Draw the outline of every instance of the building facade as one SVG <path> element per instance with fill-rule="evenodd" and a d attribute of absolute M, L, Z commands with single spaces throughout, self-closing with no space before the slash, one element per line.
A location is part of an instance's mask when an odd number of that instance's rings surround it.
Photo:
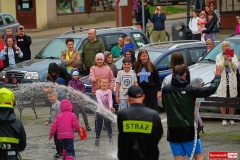
<path fill-rule="evenodd" d="M 18 20 L 20 24 L 24 25 L 26 29 L 27 28 L 46 29 L 67 26 L 95 23 L 102 21 L 116 20 L 116 26 L 119 26 L 119 7 L 116 6 L 116 0 L 0 0 L 0 12 L 13 14 Z M 206 6 L 211 1 L 215 1 L 215 7 L 220 12 L 221 18 L 220 28 L 233 28 L 237 25 L 236 16 L 240 16 L 240 0 L 206 0 Z M 132 0 L 128 0 L 128 6 L 122 6 L 122 26 L 128 26 L 132 25 Z"/>
<path fill-rule="evenodd" d="M 0 0 L 0 12 L 4 13 L 8 13 L 12 14 L 18 19 L 19 23 L 25 26 L 25 28 L 32 28 L 43 29 L 59 27 L 75 25 L 94 23 L 101 21 L 111 20 L 115 19 L 115 0 Z"/>

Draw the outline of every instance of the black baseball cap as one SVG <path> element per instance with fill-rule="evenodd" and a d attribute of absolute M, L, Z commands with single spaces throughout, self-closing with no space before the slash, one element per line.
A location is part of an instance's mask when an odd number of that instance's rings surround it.
<path fill-rule="evenodd" d="M 131 86 L 128 90 L 127 94 L 126 95 L 130 96 L 128 97 L 139 98 L 143 96 L 143 91 L 141 87 L 133 85 L 134 86 Z"/>

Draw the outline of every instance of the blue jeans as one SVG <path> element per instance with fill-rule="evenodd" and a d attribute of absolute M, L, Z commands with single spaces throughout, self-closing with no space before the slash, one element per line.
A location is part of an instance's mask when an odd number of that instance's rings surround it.
<path fill-rule="evenodd" d="M 61 140 L 63 144 L 63 149 L 67 151 L 67 156 L 71 156 L 75 157 L 74 143 L 74 139 L 68 138 L 70 139 L 61 139 Z"/>
<path fill-rule="evenodd" d="M 213 41 L 216 41 L 216 33 L 213 33 L 212 31 L 212 35 Z"/>

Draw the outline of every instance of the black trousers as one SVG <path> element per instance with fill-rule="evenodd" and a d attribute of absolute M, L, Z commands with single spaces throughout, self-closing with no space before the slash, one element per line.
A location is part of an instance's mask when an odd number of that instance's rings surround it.
<path fill-rule="evenodd" d="M 61 141 L 62 140 L 57 139 L 57 133 L 55 133 L 54 136 L 54 141 L 56 148 L 56 150 L 58 154 L 62 154 L 63 149 L 63 145 Z"/>
<path fill-rule="evenodd" d="M 96 139 L 99 139 L 100 137 L 103 125 L 104 122 L 104 125 L 107 129 L 108 135 L 111 140 L 112 136 L 112 130 L 111 123 L 112 123 L 109 119 L 105 118 L 97 112 L 96 113 L 96 127 L 95 125 L 96 130 L 95 128 L 96 134 Z"/>

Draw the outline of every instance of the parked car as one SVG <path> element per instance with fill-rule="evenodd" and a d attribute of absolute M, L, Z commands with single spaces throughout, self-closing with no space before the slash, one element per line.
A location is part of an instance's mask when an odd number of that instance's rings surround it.
<path fill-rule="evenodd" d="M 191 80 L 192 79 L 196 77 L 199 77 L 203 79 L 205 84 L 208 86 L 214 77 L 214 72 L 216 68 L 216 56 L 220 53 L 222 52 L 221 46 L 223 41 L 229 41 L 230 43 L 231 48 L 234 49 L 234 53 L 238 58 L 239 61 L 240 53 L 240 35 L 233 35 L 223 40 L 216 45 L 215 46 L 215 47 L 202 58 L 201 58 L 199 62 L 189 67 Z M 201 106 L 201 108 L 199 109 L 215 112 L 220 112 L 220 109 L 217 107 L 209 107 Z M 171 79 L 171 75 L 170 75 L 166 77 L 165 78 L 162 84 L 162 87 L 170 83 Z M 215 94 L 211 96 L 218 96 Z"/>
<path fill-rule="evenodd" d="M 186 2 L 186 0 L 147 0 L 147 2 L 151 5 L 155 6 L 159 4 L 160 3 L 173 3 L 171 4 L 176 5 L 181 2 Z"/>
<path fill-rule="evenodd" d="M 60 36 L 57 37 L 52 40 L 36 55 L 34 59 L 16 64 L 17 65 L 10 66 L 4 69 L 0 74 L 0 81 L 5 85 L 9 86 L 9 87 L 13 86 L 13 88 L 17 84 L 25 83 L 38 82 L 43 82 L 47 81 L 48 65 L 52 62 L 59 64 L 61 56 L 61 52 L 66 49 L 65 39 L 70 37 L 74 39 L 74 48 L 81 53 L 83 44 L 88 38 L 87 33 L 82 31 L 86 31 L 90 29 L 82 29 L 77 31 L 70 31 L 66 32 Z M 130 36 L 134 45 L 134 49 L 137 49 L 149 43 L 149 40 L 144 33 L 137 28 L 133 26 L 129 27 L 109 28 L 97 28 L 97 36 L 104 44 L 106 50 L 110 51 L 113 46 L 117 45 L 118 37 L 121 36 Z M 8 79 L 8 83 L 5 83 L 4 80 L 6 78 Z M 16 83 L 14 83 L 13 79 L 17 79 Z"/>
<path fill-rule="evenodd" d="M 0 13 L 0 32 L 6 33 L 5 32 L 6 28 L 10 27 L 11 29 L 12 27 L 13 34 L 15 34 L 18 27 L 20 25 L 17 20 L 13 15 L 6 13 Z"/>

